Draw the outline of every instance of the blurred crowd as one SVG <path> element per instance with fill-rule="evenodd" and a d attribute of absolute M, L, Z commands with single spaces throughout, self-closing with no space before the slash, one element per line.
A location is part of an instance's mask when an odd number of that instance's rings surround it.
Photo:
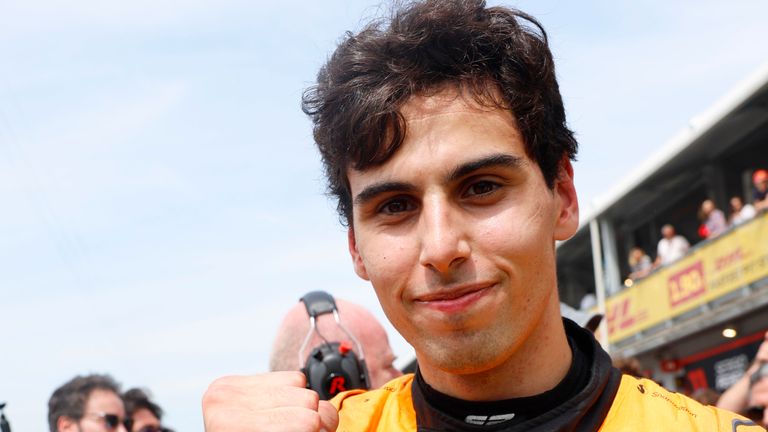
<path fill-rule="evenodd" d="M 320 348 L 332 345 L 337 348 L 338 341 L 354 340 L 358 345 L 347 356 L 359 362 L 365 376 L 365 388 L 377 388 L 403 373 L 392 365 L 395 359 L 385 329 L 370 312 L 361 306 L 342 299 L 334 299 L 326 294 L 333 307 L 327 314 L 310 318 L 306 303 L 299 302 L 287 312 L 276 334 L 270 357 L 270 371 L 302 371 L 310 369 L 309 362 L 317 359 Z M 162 423 L 164 411 L 152 398 L 148 389 L 132 388 L 123 392 L 119 383 L 108 374 L 91 374 L 74 377 L 54 390 L 48 402 L 48 423 L 50 432 L 175 432 Z M 11 432 L 11 425 L 2 412 L 5 404 L 0 403 L 0 432 Z M 334 360 L 331 355 L 324 363 L 330 365 Z M 341 386 L 340 391 L 354 388 Z M 333 372 L 322 370 L 326 375 Z"/>
<path fill-rule="evenodd" d="M 699 237 L 704 240 L 716 238 L 725 232 L 754 218 L 757 214 L 768 210 L 768 170 L 758 169 L 752 174 L 753 192 L 751 201 L 745 204 L 745 200 L 740 196 L 734 196 L 729 199 L 730 210 L 727 216 L 724 211 L 718 208 L 713 199 L 706 199 L 700 204 L 698 215 L 700 223 L 698 231 Z M 634 282 L 647 276 L 657 269 L 675 262 L 685 256 L 691 248 L 691 243 L 684 236 L 677 233 L 675 227 L 670 224 L 665 224 L 661 229 L 661 238 L 658 242 L 655 259 L 651 259 L 647 252 L 640 247 L 631 247 L 627 260 L 630 271 L 625 282 L 625 286 L 631 286 Z"/>
<path fill-rule="evenodd" d="M 148 391 L 140 388 L 133 388 L 122 393 L 120 384 L 108 374 L 90 374 L 75 377 L 58 387 L 51 396 L 48 402 L 48 427 L 51 432 L 175 432 L 161 424 L 163 411 L 158 404 L 152 401 Z M 11 432 L 11 425 L 4 413 L 5 403 L 0 403 L 0 432 Z"/>
<path fill-rule="evenodd" d="M 740 414 L 763 426 L 768 426 L 768 375 L 768 332 L 765 332 L 763 341 L 749 367 L 737 381 L 722 393 L 710 387 L 691 388 L 690 383 L 686 383 L 686 388 L 681 390 L 695 400 L 702 404 L 714 406 Z M 639 360 L 633 357 L 615 357 L 612 364 L 623 373 L 640 378 L 653 378 L 651 372 L 643 368 Z"/>
<path fill-rule="evenodd" d="M 149 391 L 138 388 L 133 388 L 121 394 L 120 384 L 108 375 L 91 374 L 83 376 L 77 376 L 57 388 L 48 401 L 48 422 L 50 432 L 101 432 L 105 431 L 136 432 L 174 432 L 161 424 L 163 409 L 150 399 Z"/>

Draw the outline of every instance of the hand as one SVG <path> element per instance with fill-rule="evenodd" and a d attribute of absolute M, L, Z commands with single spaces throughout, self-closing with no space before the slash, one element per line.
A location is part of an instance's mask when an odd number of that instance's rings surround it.
<path fill-rule="evenodd" d="M 764 340 L 758 349 L 755 358 L 755 363 L 761 362 L 768 363 L 768 332 L 766 332 L 764 336 Z"/>
<path fill-rule="evenodd" d="M 252 376 L 234 376 L 219 378 L 211 384 L 203 397 L 203 418 L 206 432 L 255 432 L 259 431 L 280 432 L 301 432 L 336 431 L 338 423 L 338 412 L 328 401 L 320 401 L 317 393 L 306 388 L 306 378 L 303 373 L 295 371 L 275 372 Z"/>
<path fill-rule="evenodd" d="M 764 377 L 756 382 L 750 389 L 750 395 L 749 406 L 756 406 L 764 408 L 762 422 L 763 425 L 768 425 L 768 409 L 764 409 L 768 406 L 768 378 Z"/>

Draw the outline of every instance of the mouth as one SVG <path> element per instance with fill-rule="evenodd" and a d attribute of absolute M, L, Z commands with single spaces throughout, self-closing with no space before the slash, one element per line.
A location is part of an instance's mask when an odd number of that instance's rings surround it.
<path fill-rule="evenodd" d="M 460 312 L 467 309 L 490 292 L 495 285 L 493 284 L 485 284 L 481 285 L 476 285 L 468 286 L 432 293 L 417 297 L 413 302 L 441 312 L 450 313 Z"/>

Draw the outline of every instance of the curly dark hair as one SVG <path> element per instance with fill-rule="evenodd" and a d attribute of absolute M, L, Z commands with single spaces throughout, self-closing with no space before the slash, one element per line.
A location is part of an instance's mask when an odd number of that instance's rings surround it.
<path fill-rule="evenodd" d="M 59 418 L 63 416 L 79 421 L 85 414 L 84 410 L 89 397 L 94 390 L 102 390 L 113 391 L 119 398 L 120 392 L 120 385 L 109 375 L 95 375 L 77 376 L 55 390 L 48 402 L 48 418 L 49 428 L 51 432 L 57 432 L 57 423 Z"/>
<path fill-rule="evenodd" d="M 527 155 L 538 164 L 549 187 L 553 188 L 564 156 L 575 160 L 577 142 L 568 127 L 545 31 L 536 19 L 516 9 L 486 6 L 483 0 L 427 0 L 403 5 L 387 19 L 375 20 L 357 34 L 347 33 L 325 65 L 318 71 L 317 84 L 304 91 L 301 108 L 312 119 L 314 138 L 320 151 L 329 185 L 329 194 L 339 199 L 337 207 L 342 223 L 350 224 L 352 220 L 352 200 L 346 173 L 347 168 L 362 170 L 384 164 L 396 151 L 404 140 L 406 124 L 399 110 L 413 95 L 430 95 L 448 84 L 469 90 L 478 103 L 511 111 L 523 138 Z"/>

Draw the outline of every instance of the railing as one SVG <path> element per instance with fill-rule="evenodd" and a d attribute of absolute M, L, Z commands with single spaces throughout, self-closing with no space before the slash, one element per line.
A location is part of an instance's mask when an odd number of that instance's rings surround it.
<path fill-rule="evenodd" d="M 606 299 L 606 319 L 608 326 L 609 342 L 613 344 L 644 330 L 674 318 L 747 285 L 768 277 L 768 213 L 763 212 L 754 219 L 700 245 L 679 261 L 658 270 L 645 278 L 635 282 L 632 286 Z"/>

